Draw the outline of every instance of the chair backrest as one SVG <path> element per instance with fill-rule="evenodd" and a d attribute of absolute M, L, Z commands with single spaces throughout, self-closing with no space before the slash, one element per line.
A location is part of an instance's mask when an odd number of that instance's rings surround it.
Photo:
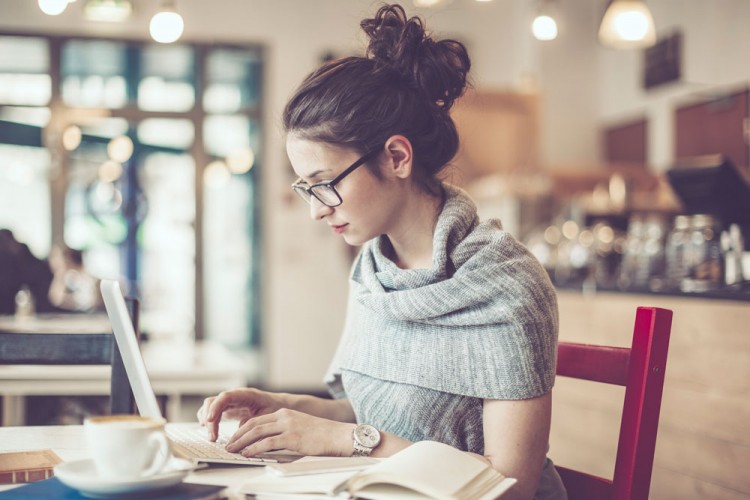
<path fill-rule="evenodd" d="M 112 333 L 87 333 L 63 332 L 59 333 L 13 332 L 0 332 L 0 365 L 111 365 L 110 414 L 135 414 L 135 402 L 119 350 Z M 139 336 L 139 301 L 129 298 L 126 303 L 137 336 Z"/>
<path fill-rule="evenodd" d="M 641 307 L 637 309 L 631 349 L 560 342 L 558 346 L 557 375 L 625 386 L 625 392 L 615 466 L 612 480 L 559 466 L 557 468 L 568 492 L 569 500 L 586 499 L 647 499 L 650 485 L 672 318 L 672 311 L 658 308 Z"/>

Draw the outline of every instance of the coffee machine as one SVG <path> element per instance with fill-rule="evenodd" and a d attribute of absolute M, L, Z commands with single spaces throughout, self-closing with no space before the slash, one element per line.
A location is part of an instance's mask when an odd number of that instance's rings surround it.
<path fill-rule="evenodd" d="M 718 285 L 732 289 L 745 288 L 750 284 L 750 210 L 750 171 L 745 167 L 739 167 L 722 155 L 708 155 L 680 160 L 666 173 L 670 184 L 683 206 L 684 214 L 706 226 L 706 220 L 715 221 L 708 227 L 703 227 L 700 232 L 694 228 L 689 239 L 693 244 L 693 250 L 701 246 L 689 256 L 690 264 L 697 270 L 712 268 L 714 263 L 719 262 L 721 267 L 720 284 L 713 275 L 708 282 L 706 276 L 689 276 L 686 280 L 688 291 L 701 291 L 707 286 Z"/>

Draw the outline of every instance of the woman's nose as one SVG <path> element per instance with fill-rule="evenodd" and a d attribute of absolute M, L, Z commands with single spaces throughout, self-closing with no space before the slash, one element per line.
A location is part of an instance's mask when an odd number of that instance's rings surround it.
<path fill-rule="evenodd" d="M 333 212 L 333 208 L 329 207 L 321 202 L 313 196 L 310 201 L 310 215 L 313 220 L 319 220 Z"/>

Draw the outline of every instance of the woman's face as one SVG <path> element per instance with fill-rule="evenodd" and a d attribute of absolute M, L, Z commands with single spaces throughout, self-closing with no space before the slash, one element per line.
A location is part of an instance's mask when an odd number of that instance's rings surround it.
<path fill-rule="evenodd" d="M 378 179 L 365 165 L 361 165 L 334 186 L 343 201 L 338 207 L 328 207 L 312 196 L 309 208 L 311 217 L 315 220 L 325 221 L 335 233 L 340 234 L 349 245 L 360 245 L 382 234 L 387 234 L 389 229 L 395 224 L 401 203 L 397 195 L 399 191 L 392 181 L 386 176 Z M 296 174 L 308 185 L 331 180 L 360 158 L 360 152 L 319 142 L 302 139 L 290 134 L 286 144 L 287 153 Z M 368 162 L 371 164 L 383 160 L 381 155 Z"/>

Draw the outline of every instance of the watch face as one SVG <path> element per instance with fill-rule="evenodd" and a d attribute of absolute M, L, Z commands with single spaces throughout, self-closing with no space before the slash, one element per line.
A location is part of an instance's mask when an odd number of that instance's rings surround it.
<path fill-rule="evenodd" d="M 372 448 L 378 445 L 380 441 L 380 435 L 379 431 L 375 428 L 369 425 L 358 425 L 355 430 L 355 435 L 357 440 L 360 444 L 369 448 Z"/>

